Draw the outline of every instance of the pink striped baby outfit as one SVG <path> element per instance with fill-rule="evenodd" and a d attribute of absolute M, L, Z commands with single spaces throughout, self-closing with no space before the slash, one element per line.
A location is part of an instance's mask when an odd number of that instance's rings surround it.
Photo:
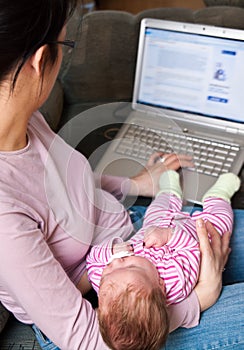
<path fill-rule="evenodd" d="M 232 231 L 233 215 L 230 204 L 222 199 L 210 197 L 205 199 L 203 206 L 203 211 L 195 212 L 191 217 L 189 213 L 182 212 L 182 200 L 171 194 L 162 193 L 158 195 L 148 208 L 145 215 L 143 226 L 130 240 L 134 250 L 134 254 L 138 256 L 144 257 L 149 260 L 156 266 L 159 273 L 165 284 L 167 303 L 172 304 L 178 303 L 187 297 L 191 292 L 196 284 L 198 277 L 200 261 L 200 253 L 195 221 L 199 218 L 210 221 L 214 225 L 221 235 L 228 231 Z M 94 246 L 87 257 L 87 263 L 88 275 L 94 289 L 98 292 L 102 272 L 112 255 L 112 245 L 117 242 L 114 239 L 106 242 L 102 245 Z M 145 230 L 151 226 L 165 228 L 171 227 L 173 230 L 172 238 L 163 246 L 159 248 L 154 247 L 146 248 L 143 242 Z"/>

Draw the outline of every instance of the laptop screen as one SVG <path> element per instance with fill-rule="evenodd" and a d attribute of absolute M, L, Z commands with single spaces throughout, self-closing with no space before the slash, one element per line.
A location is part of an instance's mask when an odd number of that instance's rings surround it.
<path fill-rule="evenodd" d="M 156 29 L 152 27 L 145 27 L 144 47 L 142 53 L 142 57 L 136 102 L 145 105 L 193 113 L 206 116 L 212 116 L 226 120 L 244 123 L 244 41 L 200 34 L 161 29 Z"/>

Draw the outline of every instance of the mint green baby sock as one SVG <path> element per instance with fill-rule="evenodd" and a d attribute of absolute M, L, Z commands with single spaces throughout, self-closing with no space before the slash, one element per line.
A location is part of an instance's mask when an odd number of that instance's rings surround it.
<path fill-rule="evenodd" d="M 172 170 L 169 170 L 165 172 L 160 176 L 159 183 L 160 190 L 158 194 L 158 195 L 161 193 L 169 193 L 173 194 L 179 198 L 181 199 L 182 197 L 182 190 L 180 184 L 179 175 L 176 171 Z"/>
<path fill-rule="evenodd" d="M 221 174 L 214 185 L 207 191 L 203 197 L 202 201 L 203 201 L 208 197 L 212 197 L 221 198 L 225 200 L 230 203 L 231 198 L 234 194 L 240 187 L 241 180 L 234 174 L 232 173 L 224 173 L 226 174 Z"/>

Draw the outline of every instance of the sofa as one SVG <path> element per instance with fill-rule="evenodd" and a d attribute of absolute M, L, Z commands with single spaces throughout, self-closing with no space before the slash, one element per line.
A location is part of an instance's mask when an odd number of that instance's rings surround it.
<path fill-rule="evenodd" d="M 199 10 L 194 10 L 183 8 L 162 8 L 146 10 L 135 15 L 120 11 L 94 11 L 83 16 L 82 10 L 79 6 L 68 23 L 67 38 L 76 41 L 76 46 L 74 50 L 65 47 L 63 61 L 60 73 L 48 101 L 40 109 L 53 130 L 57 132 L 75 116 L 79 113 L 101 104 L 122 101 L 131 101 L 136 59 L 139 28 L 141 19 L 145 17 L 151 17 L 170 20 L 209 24 L 219 26 L 244 29 L 244 8 L 234 6 L 210 6 L 217 1 L 206 1 L 207 7 Z M 32 330 L 30 326 L 22 324 L 18 321 L 0 305 L 0 350 L 13 349 L 36 350 L 40 348 L 36 341 Z M 104 135 L 98 129 L 85 142 L 81 143 L 79 150 L 85 154 L 93 150 L 88 148 L 91 143 L 95 148 L 101 143 L 105 142 Z M 239 201 L 240 207 L 244 208 L 242 191 Z M 43 307 L 37 304 L 37 308 Z"/>

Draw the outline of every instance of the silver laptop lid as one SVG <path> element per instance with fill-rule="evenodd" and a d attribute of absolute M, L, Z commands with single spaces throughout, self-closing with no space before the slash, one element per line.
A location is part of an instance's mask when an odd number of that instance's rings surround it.
<path fill-rule="evenodd" d="M 157 108 L 155 112 L 169 115 L 176 119 L 180 119 L 225 129 L 234 128 L 235 132 L 243 134 L 244 128 L 244 31 L 239 30 L 187 23 L 152 19 L 143 19 L 141 25 L 133 99 L 133 109 L 145 111 Z"/>

